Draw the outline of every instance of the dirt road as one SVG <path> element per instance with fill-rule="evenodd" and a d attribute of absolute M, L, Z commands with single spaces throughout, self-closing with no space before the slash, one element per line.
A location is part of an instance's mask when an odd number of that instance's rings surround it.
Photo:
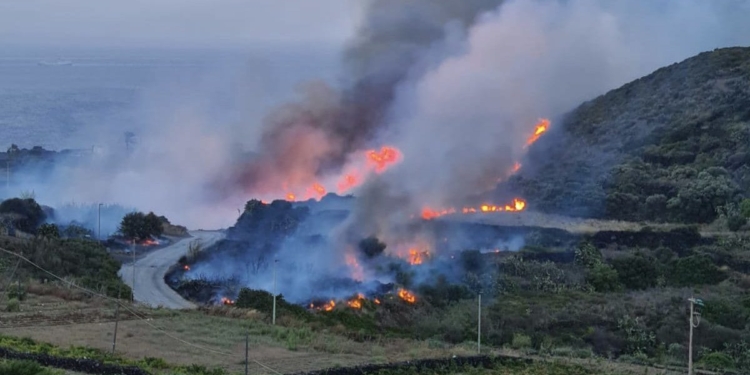
<path fill-rule="evenodd" d="M 205 248 L 223 237 L 223 233 L 216 231 L 194 231 L 189 233 L 194 237 L 184 239 L 166 248 L 156 250 L 135 262 L 135 287 L 133 288 L 133 268 L 132 263 L 123 265 L 119 273 L 124 282 L 134 289 L 135 301 L 154 307 L 161 306 L 173 309 L 191 309 L 196 307 L 194 304 L 184 299 L 165 283 L 164 277 L 169 268 L 177 262 L 181 256 L 185 255 L 191 242 L 199 240 Z"/>

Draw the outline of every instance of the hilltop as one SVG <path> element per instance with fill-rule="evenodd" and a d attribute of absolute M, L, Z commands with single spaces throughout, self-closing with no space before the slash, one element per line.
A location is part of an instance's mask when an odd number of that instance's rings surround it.
<path fill-rule="evenodd" d="M 551 136 L 542 137 L 531 149 L 520 174 L 511 179 L 511 186 L 526 197 L 532 210 L 571 216 L 637 221 L 708 223 L 718 218 L 717 208 L 734 209 L 733 205 L 750 196 L 750 92 L 750 48 L 725 48 L 704 53 L 663 68 L 581 105 L 558 121 L 550 131 Z"/>

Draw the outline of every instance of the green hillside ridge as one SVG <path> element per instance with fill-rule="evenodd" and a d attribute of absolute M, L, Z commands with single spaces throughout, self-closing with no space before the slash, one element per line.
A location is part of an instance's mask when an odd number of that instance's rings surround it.
<path fill-rule="evenodd" d="M 556 135 L 544 137 L 532 147 L 520 175 L 511 179 L 511 186 L 528 198 L 530 207 L 543 212 L 585 217 L 640 221 L 707 223 L 718 218 L 717 207 L 730 206 L 750 196 L 750 111 L 750 48 L 722 48 L 704 53 L 661 69 L 583 104 L 552 126 L 550 133 Z"/>

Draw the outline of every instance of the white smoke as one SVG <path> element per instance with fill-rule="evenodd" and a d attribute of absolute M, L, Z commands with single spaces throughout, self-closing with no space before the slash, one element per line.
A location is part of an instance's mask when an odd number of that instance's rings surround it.
<path fill-rule="evenodd" d="M 401 148 L 405 160 L 395 171 L 384 176 L 388 186 L 373 190 L 375 196 L 364 198 L 379 201 L 382 213 L 401 208 L 417 211 L 423 205 L 443 207 L 461 204 L 472 195 L 491 188 L 523 156 L 525 140 L 532 134 L 534 124 L 542 117 L 555 119 L 586 101 L 661 67 L 713 48 L 750 44 L 750 25 L 741 19 L 750 13 L 748 2 L 662 1 L 646 1 L 622 3 L 592 0 L 547 1 L 533 0 L 510 0 L 495 10 L 484 14 L 457 47 L 455 40 L 446 40 L 442 47 L 452 55 L 438 62 L 430 61 L 422 65 L 431 66 L 412 80 L 402 84 L 392 110 L 393 126 L 381 138 Z M 406 195 L 412 198 L 413 205 L 394 204 L 383 210 L 383 191 L 401 197 Z"/>

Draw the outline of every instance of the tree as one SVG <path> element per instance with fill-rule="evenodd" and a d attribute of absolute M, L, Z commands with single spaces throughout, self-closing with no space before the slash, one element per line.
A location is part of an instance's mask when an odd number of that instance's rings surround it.
<path fill-rule="evenodd" d="M 144 217 L 146 227 L 148 228 L 150 234 L 157 237 L 163 235 L 163 227 L 162 220 L 156 215 L 152 211 Z"/>
<path fill-rule="evenodd" d="M 741 201 L 739 209 L 742 215 L 746 218 L 750 218 L 750 199 L 746 198 Z"/>
<path fill-rule="evenodd" d="M 17 198 L 14 198 L 3 201 L 0 205 L 0 214 L 10 214 L 14 216 L 13 223 L 17 229 L 27 233 L 34 233 L 39 225 L 43 223 L 46 218 L 46 215 L 40 205 L 35 200 L 30 198 L 26 199 Z"/>
<path fill-rule="evenodd" d="M 152 236 L 159 236 L 163 231 L 159 217 L 152 213 L 146 215 L 141 212 L 133 212 L 124 216 L 120 225 L 119 231 L 126 237 L 129 239 L 144 240 L 149 238 Z"/>

